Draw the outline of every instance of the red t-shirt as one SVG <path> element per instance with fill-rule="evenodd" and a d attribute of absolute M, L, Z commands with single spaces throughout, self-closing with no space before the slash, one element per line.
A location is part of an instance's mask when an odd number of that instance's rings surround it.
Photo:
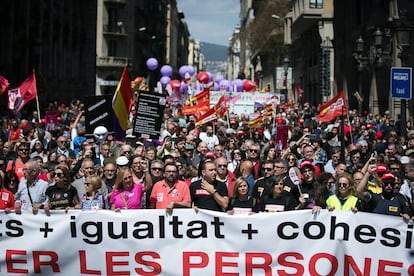
<path fill-rule="evenodd" d="M 15 200 L 13 193 L 4 188 L 3 188 L 1 189 L 0 190 L 0 209 L 3 210 L 7 208 L 14 210 Z"/>

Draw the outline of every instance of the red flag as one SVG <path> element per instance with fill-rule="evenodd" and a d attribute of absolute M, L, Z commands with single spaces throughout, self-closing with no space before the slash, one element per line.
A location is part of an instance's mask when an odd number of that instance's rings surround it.
<path fill-rule="evenodd" d="M 189 114 L 194 114 L 198 111 L 208 111 L 210 108 L 210 89 L 206 89 L 201 92 L 187 100 L 185 104 L 182 109 L 182 114 L 186 115 Z"/>
<path fill-rule="evenodd" d="M 15 114 L 17 114 L 25 105 L 27 103 L 37 97 L 37 93 L 35 73 L 34 70 L 32 74 L 29 78 L 28 78 L 18 87 L 13 89 L 9 89 L 8 92 L 8 108 Z"/>
<path fill-rule="evenodd" d="M 196 124 L 198 126 L 200 126 L 206 123 L 217 119 L 217 117 L 215 107 L 212 107 L 206 112 L 198 117 L 198 120 Z"/>
<path fill-rule="evenodd" d="M 214 108 L 217 116 L 221 118 L 224 117 L 225 113 L 228 111 L 229 107 L 228 99 L 227 101 L 226 98 L 224 95 L 220 97 L 220 98 L 216 104 Z"/>
<path fill-rule="evenodd" d="M 296 83 L 296 89 L 297 95 L 297 99 L 300 99 L 302 96 L 304 91 L 303 90 L 300 84 L 298 83 Z"/>
<path fill-rule="evenodd" d="M 4 77 L 0 75 L 0 95 L 4 93 L 8 88 L 9 84 L 8 80 L 4 78 Z"/>
<path fill-rule="evenodd" d="M 345 97 L 343 91 L 341 91 L 333 98 L 320 106 L 320 112 L 317 118 L 319 122 L 327 122 L 332 120 L 342 115 L 342 106 L 343 108 L 343 112 L 346 113 L 348 112 L 347 109 Z"/>

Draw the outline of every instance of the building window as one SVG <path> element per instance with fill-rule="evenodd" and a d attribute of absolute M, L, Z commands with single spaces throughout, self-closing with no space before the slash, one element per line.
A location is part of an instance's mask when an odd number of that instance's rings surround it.
<path fill-rule="evenodd" d="M 322 9 L 323 7 L 323 0 L 309 0 L 309 7 L 311 8 Z"/>

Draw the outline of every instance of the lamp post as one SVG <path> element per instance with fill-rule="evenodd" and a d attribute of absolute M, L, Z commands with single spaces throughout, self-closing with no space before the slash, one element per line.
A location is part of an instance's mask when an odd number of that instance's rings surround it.
<path fill-rule="evenodd" d="M 284 91 L 283 93 L 285 96 L 285 101 L 287 101 L 288 91 L 288 72 L 290 61 L 288 57 L 285 57 L 283 60 L 284 77 L 283 82 Z"/>
<path fill-rule="evenodd" d="M 395 32 L 397 41 L 397 47 L 401 50 L 397 57 L 400 59 L 402 67 L 408 67 L 408 59 L 409 53 L 408 51 L 410 47 L 410 42 L 412 27 L 409 23 L 407 23 L 404 15 L 400 15 L 400 20 L 397 24 L 395 28 Z M 406 103 L 407 105 L 406 99 L 401 99 L 401 112 L 400 135 L 406 138 L 406 116 L 407 118 L 406 109 Z"/>

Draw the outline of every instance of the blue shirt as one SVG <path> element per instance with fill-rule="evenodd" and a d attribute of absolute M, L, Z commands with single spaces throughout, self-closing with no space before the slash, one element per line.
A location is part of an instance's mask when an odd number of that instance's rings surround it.
<path fill-rule="evenodd" d="M 27 180 L 23 177 L 19 184 L 18 189 L 15 195 L 16 202 L 20 203 L 22 210 L 26 209 L 31 209 L 32 204 L 43 204 L 43 205 L 48 203 L 48 197 L 45 192 L 49 185 L 46 181 L 40 179 L 36 179 L 32 184 L 29 184 L 29 188 L 28 190 Z M 31 196 L 32 202 L 30 199 Z M 29 195 L 30 192 L 30 197 Z"/>

